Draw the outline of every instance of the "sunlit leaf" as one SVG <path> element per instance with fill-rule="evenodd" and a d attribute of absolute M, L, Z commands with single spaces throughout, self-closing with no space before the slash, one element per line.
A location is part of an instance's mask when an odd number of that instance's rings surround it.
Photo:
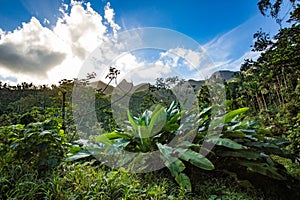
<path fill-rule="evenodd" d="M 208 142 L 213 143 L 213 144 L 226 147 L 233 149 L 242 149 L 244 148 L 243 145 L 240 144 L 230 139 L 226 138 L 222 138 L 212 137 L 213 138 L 209 138 L 204 141 Z"/>
<path fill-rule="evenodd" d="M 205 157 L 198 153 L 194 151 L 188 149 L 179 157 L 182 159 L 189 162 L 194 165 L 198 167 L 199 168 L 206 170 L 213 170 L 214 168 L 214 166 L 212 162 Z"/>

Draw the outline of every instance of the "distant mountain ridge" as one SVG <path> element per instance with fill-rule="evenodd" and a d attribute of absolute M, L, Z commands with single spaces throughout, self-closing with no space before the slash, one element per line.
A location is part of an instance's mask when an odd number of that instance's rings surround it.
<path fill-rule="evenodd" d="M 136 85 L 135 85 L 131 82 L 126 81 L 128 80 L 123 79 L 118 85 L 118 90 L 122 90 L 124 92 L 136 91 L 137 90 L 149 89 L 150 85 L 149 83 L 143 83 Z M 225 81 L 229 81 L 233 79 L 235 74 L 237 71 L 224 70 L 220 70 L 215 72 L 210 76 L 209 80 L 221 79 Z M 114 91 L 115 87 L 110 85 L 107 86 L 107 84 L 101 81 L 97 81 L 95 82 L 91 82 L 89 85 L 94 88 L 100 90 L 102 90 L 104 94 L 110 94 Z M 197 80 L 189 79 L 187 82 L 193 87 L 195 91 L 199 90 L 205 83 L 205 80 Z"/>
<path fill-rule="evenodd" d="M 209 79 L 222 79 L 226 81 L 229 81 L 233 79 L 235 74 L 236 72 L 237 74 L 237 71 L 223 70 L 219 70 L 221 71 L 217 71 L 213 73 Z"/>

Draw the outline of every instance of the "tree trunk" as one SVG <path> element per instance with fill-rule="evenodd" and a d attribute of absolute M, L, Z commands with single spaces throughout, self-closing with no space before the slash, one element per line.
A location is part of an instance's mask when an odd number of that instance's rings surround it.
<path fill-rule="evenodd" d="M 261 90 L 261 93 L 264 105 L 266 110 L 267 110 L 267 106 L 265 98 L 263 92 Z"/>
<path fill-rule="evenodd" d="M 62 128 L 64 131 L 64 133 L 66 129 L 65 122 L 65 117 L 66 119 L 65 113 L 65 109 L 66 105 L 65 107 L 66 96 L 66 92 L 62 92 Z"/>
<path fill-rule="evenodd" d="M 257 91 L 255 94 L 257 101 L 259 109 L 260 112 L 262 109 L 262 107 L 260 99 L 257 93 Z"/>

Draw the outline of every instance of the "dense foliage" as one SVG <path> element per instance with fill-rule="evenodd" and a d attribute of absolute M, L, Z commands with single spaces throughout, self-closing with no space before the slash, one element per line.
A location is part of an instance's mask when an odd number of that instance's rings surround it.
<path fill-rule="evenodd" d="M 236 78 L 227 84 L 228 92 L 230 101 L 232 99 L 232 108 L 236 108 L 245 106 L 249 106 L 253 117 L 260 121 L 266 126 L 272 126 L 271 136 L 282 137 L 291 141 L 290 149 L 295 153 L 299 155 L 300 146 L 299 139 L 300 134 L 299 130 L 300 90 L 300 64 L 299 60 L 300 50 L 300 29 L 299 18 L 297 19 L 299 7 L 292 13 L 293 24 L 289 27 L 283 28 L 272 39 L 265 33 L 261 30 L 254 35 L 256 41 L 253 46 L 253 51 L 257 51 L 262 52 L 257 60 L 246 60 L 242 66 L 241 71 Z"/>
<path fill-rule="evenodd" d="M 213 91 L 216 98 L 221 98 L 216 89 L 202 81 L 202 86 L 196 90 L 198 105 L 193 105 L 190 110 L 183 110 L 171 89 L 185 83 L 177 77 L 159 78 L 154 85 L 148 85 L 149 89 L 141 88 L 130 93 L 129 107 L 124 116 L 126 120 L 120 124 L 116 123 L 111 107 L 113 95 L 104 93 L 108 85 L 103 90 L 90 87 L 90 82 L 96 75 L 88 74 L 86 79 L 63 80 L 52 86 L 23 83 L 13 86 L 0 82 L 0 199 L 300 199 L 300 169 L 299 165 L 300 147 L 300 45 L 299 8 L 295 1 L 290 1 L 294 7 L 289 27 L 281 28 L 273 38 L 261 30 L 254 34 L 255 42 L 252 47 L 254 51 L 261 52 L 257 60 L 246 60 L 233 80 L 224 81 L 227 101 L 215 105 L 211 98 Z M 77 109 L 76 101 L 72 106 L 73 90 L 76 85 L 87 88 L 95 97 L 95 108 L 86 107 L 87 111 L 77 118 L 71 113 Z M 261 0 L 258 5 L 263 15 L 269 13 L 281 24 L 279 12 L 282 1 Z M 85 125 L 82 119 L 90 113 L 90 109 L 94 109 L 97 120 L 94 124 Z M 107 76 L 111 81 L 117 78 L 120 71 L 111 67 Z M 157 164 L 162 164 L 164 168 L 154 172 L 137 174 L 130 173 L 149 171 Z M 89 96 L 85 93 L 80 93 L 80 98 L 83 102 Z M 124 151 L 132 153 L 124 157 Z M 78 131 L 77 126 L 86 126 Z M 220 84 L 224 80 L 213 80 Z"/>

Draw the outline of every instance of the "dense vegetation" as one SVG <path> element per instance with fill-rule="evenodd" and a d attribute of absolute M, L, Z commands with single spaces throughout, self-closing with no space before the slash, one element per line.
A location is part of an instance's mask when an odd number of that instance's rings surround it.
<path fill-rule="evenodd" d="M 283 28 L 272 38 L 261 30 L 254 35 L 256 39 L 252 50 L 262 52 L 257 60 L 246 60 L 233 80 L 208 80 L 216 86 L 225 81 L 226 89 L 226 101 L 219 104 L 212 103 L 209 87 L 205 84 L 196 92 L 198 103 L 186 111 L 174 97 L 170 89 L 185 83 L 176 77 L 156 80 L 156 84 L 147 89 L 135 90 L 131 95 L 130 104 L 121 126 L 115 122 L 111 108 L 112 94 L 105 94 L 105 89 L 97 90 L 88 86 L 95 74 L 88 74 L 85 80 L 61 80 L 58 85 L 41 86 L 25 83 L 14 86 L 0 82 L 0 199 L 212 199 L 300 199 L 300 169 L 299 165 L 300 149 L 300 49 L 299 4 L 295 8 L 290 19 L 290 27 Z M 98 121 L 84 129 L 77 130 L 83 121 L 79 118 L 74 118 L 72 112 L 79 108 L 72 101 L 73 88 L 87 86 L 88 93 L 92 91 L 95 97 L 95 112 Z M 274 5 L 267 1 L 260 1 L 259 7 L 263 14 L 270 10 L 271 16 L 277 19 L 281 1 L 276 1 Z M 118 76 L 118 70 L 112 68 L 107 77 L 112 80 Z M 164 168 L 148 173 L 129 173 L 136 172 L 150 171 L 157 164 L 163 164 Z M 84 101 L 87 96 L 82 92 L 80 98 Z M 124 156 L 123 151 L 134 153 Z M 81 137 L 89 135 L 91 130 L 94 135 L 87 137 Z"/>

